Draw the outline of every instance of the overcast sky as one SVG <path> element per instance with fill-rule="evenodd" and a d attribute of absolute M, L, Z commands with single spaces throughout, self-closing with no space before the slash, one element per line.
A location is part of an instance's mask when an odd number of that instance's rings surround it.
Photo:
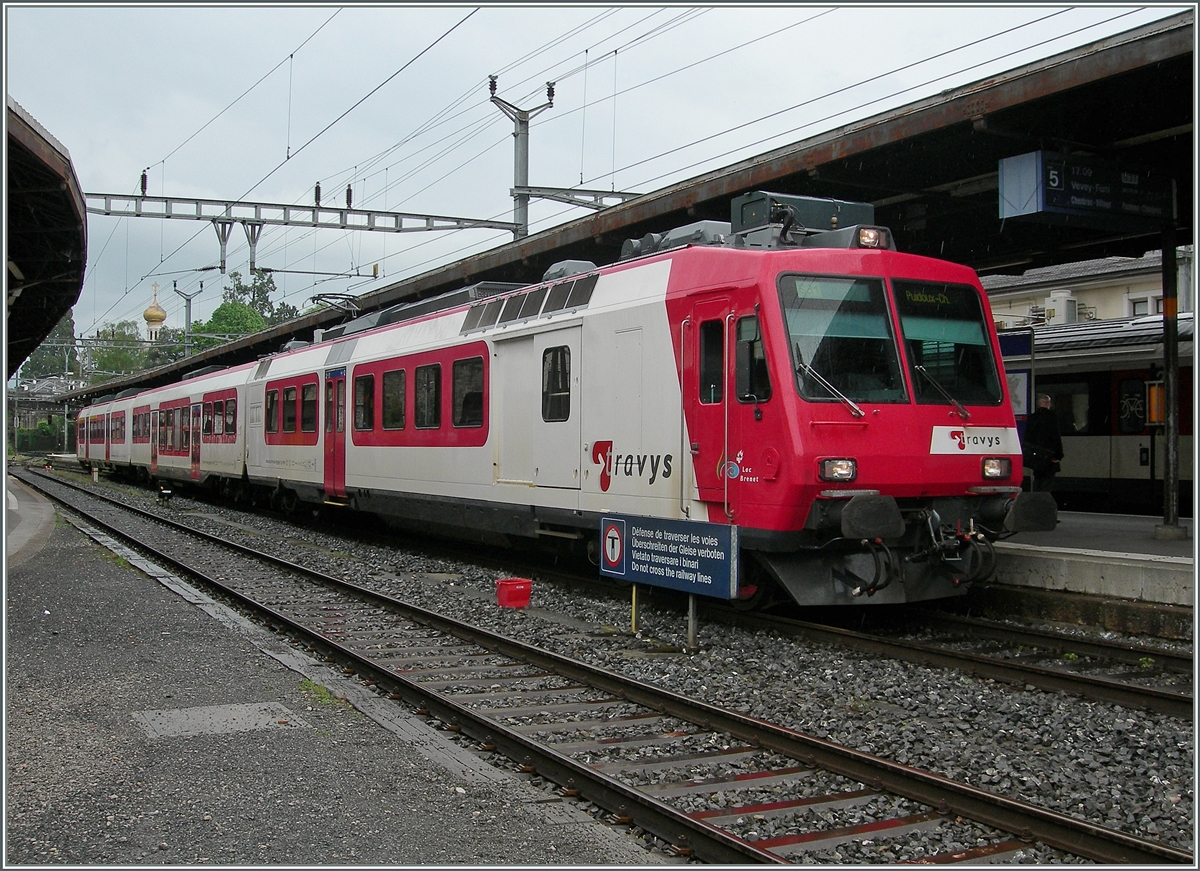
<path fill-rule="evenodd" d="M 319 181 L 324 204 L 343 205 L 348 184 L 357 208 L 512 221 L 513 123 L 489 102 L 488 75 L 498 75 L 498 96 L 527 110 L 546 102 L 546 81 L 556 82 L 554 105 L 532 120 L 530 142 L 530 185 L 647 192 L 908 103 L 1178 13 L 1184 5 L 997 6 L 908 5 L 616 6 L 391 5 L 387 6 L 68 6 L 6 4 L 4 14 L 6 92 L 68 149 L 84 192 L 134 195 L 146 170 L 149 195 L 307 205 Z M 221 299 L 218 238 L 208 222 L 89 216 L 87 279 L 73 314 L 78 334 L 91 335 L 101 323 L 141 318 L 156 281 L 169 326 L 182 327 L 184 303 L 171 286 L 193 295 L 192 320 L 207 319 Z M 278 298 L 304 309 L 318 293 L 362 293 L 513 239 L 502 229 L 394 234 L 267 227 L 258 243 L 257 266 L 275 269 Z M 586 210 L 544 200 L 531 204 L 531 233 L 587 214 Z M 227 269 L 246 273 L 249 252 L 242 228 L 233 227 Z"/>

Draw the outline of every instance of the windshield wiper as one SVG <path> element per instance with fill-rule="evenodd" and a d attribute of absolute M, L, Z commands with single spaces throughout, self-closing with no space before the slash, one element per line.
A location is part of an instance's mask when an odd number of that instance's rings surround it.
<path fill-rule="evenodd" d="M 796 346 L 797 371 L 798 375 L 802 370 L 824 388 L 845 404 L 855 417 L 862 417 L 866 414 L 858 405 L 843 394 L 811 366 L 804 362 L 800 347 L 798 342 Z"/>
<path fill-rule="evenodd" d="M 914 364 L 914 369 L 923 375 L 936 390 L 946 399 L 951 403 L 962 419 L 966 420 L 970 418 L 970 412 L 939 383 L 927 370 L 922 364 Z"/>

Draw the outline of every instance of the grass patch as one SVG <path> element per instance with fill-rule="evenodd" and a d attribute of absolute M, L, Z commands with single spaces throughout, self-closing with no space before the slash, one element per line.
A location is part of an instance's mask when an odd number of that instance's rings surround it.
<path fill-rule="evenodd" d="M 111 551 L 106 551 L 104 557 L 119 567 L 125 569 L 132 569 L 133 565 L 124 557 Z"/>
<path fill-rule="evenodd" d="M 336 696 L 323 685 L 306 678 L 300 682 L 300 690 L 305 696 L 315 703 L 324 706 L 338 706 L 351 707 L 345 699 Z"/>

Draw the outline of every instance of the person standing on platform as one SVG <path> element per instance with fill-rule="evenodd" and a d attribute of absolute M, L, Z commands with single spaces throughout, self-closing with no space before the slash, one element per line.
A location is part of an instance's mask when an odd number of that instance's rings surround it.
<path fill-rule="evenodd" d="M 1038 491 L 1049 491 L 1054 477 L 1060 469 L 1060 463 L 1064 455 L 1063 446 L 1057 418 L 1052 409 L 1052 398 L 1046 394 L 1040 394 L 1037 398 L 1037 407 L 1027 421 L 1022 448 L 1024 461 L 1033 473 L 1033 490 Z"/>

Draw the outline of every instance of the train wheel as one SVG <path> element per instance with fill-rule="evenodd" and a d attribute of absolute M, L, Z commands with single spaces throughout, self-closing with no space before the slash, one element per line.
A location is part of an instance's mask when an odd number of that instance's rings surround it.
<path fill-rule="evenodd" d="M 295 513 L 299 504 L 299 500 L 297 495 L 294 491 L 284 490 L 280 496 L 280 506 L 285 513 L 290 515 Z"/>
<path fill-rule="evenodd" d="M 778 588 L 773 578 L 755 561 L 747 559 L 742 561 L 740 566 L 739 597 L 730 602 L 735 609 L 745 611 L 758 610 L 769 604 L 774 604 Z"/>

